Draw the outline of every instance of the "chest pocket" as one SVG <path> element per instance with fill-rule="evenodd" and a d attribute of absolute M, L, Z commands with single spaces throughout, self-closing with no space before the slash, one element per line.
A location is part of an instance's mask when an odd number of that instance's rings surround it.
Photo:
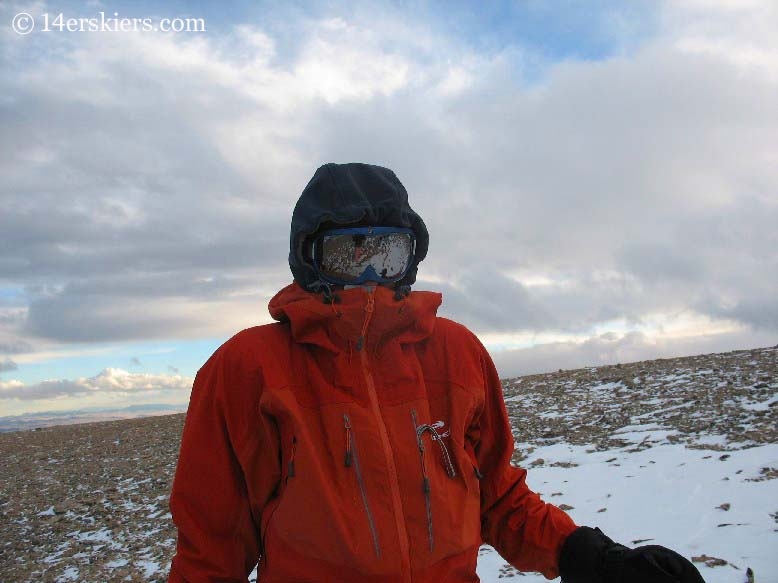
<path fill-rule="evenodd" d="M 275 572 L 280 556 L 288 563 L 290 556 L 298 556 L 300 560 L 313 559 L 334 567 L 341 565 L 360 573 L 386 576 L 390 563 L 382 563 L 383 554 L 377 521 L 378 503 L 365 478 L 359 436 L 354 432 L 348 414 L 318 411 L 319 415 L 328 416 L 324 425 L 312 420 L 298 428 L 296 434 L 285 439 L 281 454 L 284 464 L 283 484 L 276 501 L 276 505 L 265 526 L 263 540 L 268 569 Z"/>
<path fill-rule="evenodd" d="M 477 474 L 464 446 L 448 431 L 444 432 L 435 424 L 421 423 L 416 411 L 411 412 L 418 450 L 419 467 L 426 517 L 426 545 L 430 553 L 437 559 L 460 553 L 478 543 L 480 532 L 480 491 Z"/>

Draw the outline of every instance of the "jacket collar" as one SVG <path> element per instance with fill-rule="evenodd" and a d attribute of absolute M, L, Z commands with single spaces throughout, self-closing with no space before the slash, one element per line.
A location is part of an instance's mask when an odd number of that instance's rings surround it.
<path fill-rule="evenodd" d="M 317 345 L 334 352 L 357 348 L 368 314 L 367 307 L 372 293 L 373 312 L 368 323 L 363 344 L 376 350 L 381 344 L 394 339 L 404 344 L 418 342 L 429 336 L 433 331 L 437 309 L 443 300 L 441 294 L 433 292 L 412 292 L 401 300 L 395 299 L 393 290 L 379 286 L 371 292 L 361 287 L 335 292 L 341 300 L 334 304 L 324 303 L 321 295 L 307 291 L 295 282 L 280 290 L 269 303 L 270 314 L 276 320 L 290 323 L 293 337 L 296 342 Z"/>

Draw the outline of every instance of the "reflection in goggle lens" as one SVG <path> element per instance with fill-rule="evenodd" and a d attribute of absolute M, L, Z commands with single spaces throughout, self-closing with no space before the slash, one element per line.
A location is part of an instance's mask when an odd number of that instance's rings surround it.
<path fill-rule="evenodd" d="M 401 277 L 406 271 L 413 256 L 413 239 L 409 233 L 386 233 L 373 235 L 365 234 L 347 234 L 325 235 L 321 240 L 321 270 L 323 275 L 336 279 L 345 281 L 356 280 L 371 268 L 375 275 L 382 279 L 393 279 Z"/>

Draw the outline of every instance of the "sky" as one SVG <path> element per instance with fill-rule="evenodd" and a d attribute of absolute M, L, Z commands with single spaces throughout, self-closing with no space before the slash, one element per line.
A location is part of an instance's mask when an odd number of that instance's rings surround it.
<path fill-rule="evenodd" d="M 778 344 L 778 5 L 768 0 L 431 2 L 330 2 L 1 2 L 0 16 L 0 415 L 157 403 L 186 405 L 194 374 L 216 348 L 240 329 L 271 322 L 266 302 L 292 279 L 287 262 L 289 222 L 298 195 L 319 165 L 329 162 L 367 162 L 393 168 L 430 230 L 430 247 L 414 289 L 444 292 L 439 314 L 461 322 L 482 338 L 503 377 L 553 370 L 769 346 Z M 120 31 L 110 18 L 145 19 L 152 30 Z M 191 31 L 161 32 L 162 19 L 194 19 Z"/>

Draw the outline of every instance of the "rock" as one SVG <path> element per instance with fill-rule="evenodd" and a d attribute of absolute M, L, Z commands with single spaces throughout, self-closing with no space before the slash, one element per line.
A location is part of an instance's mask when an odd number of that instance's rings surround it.
<path fill-rule="evenodd" d="M 703 563 L 707 566 L 712 568 L 719 566 L 725 566 L 729 563 L 727 561 L 719 558 L 708 556 L 704 554 L 699 556 L 693 556 L 691 561 L 698 563 Z"/>

